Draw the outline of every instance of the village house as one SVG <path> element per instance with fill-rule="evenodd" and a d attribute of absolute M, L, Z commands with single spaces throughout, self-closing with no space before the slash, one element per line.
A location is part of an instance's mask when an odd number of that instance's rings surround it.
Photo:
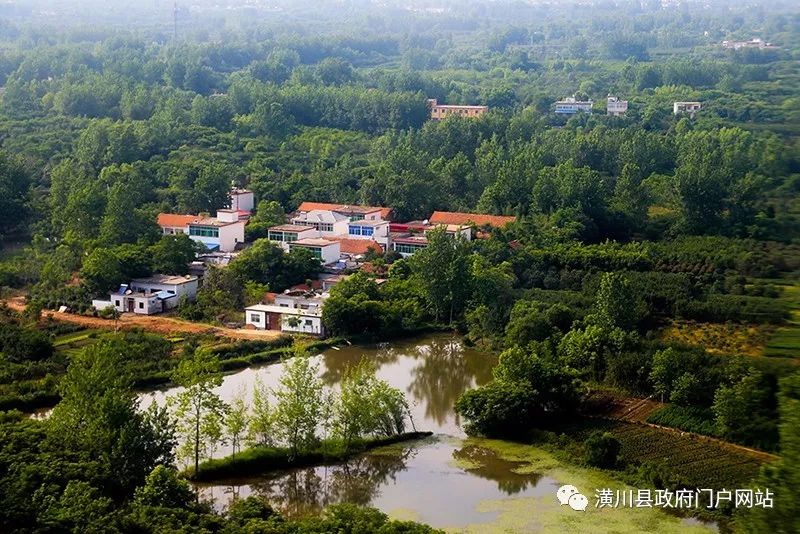
<path fill-rule="evenodd" d="M 609 95 L 607 98 L 607 116 L 624 116 L 628 109 L 628 100 L 621 100 L 615 96 Z"/>
<path fill-rule="evenodd" d="M 743 48 L 766 49 L 777 49 L 778 47 L 757 37 L 746 41 L 730 40 L 722 40 L 722 48 L 738 50 Z"/>
<path fill-rule="evenodd" d="M 207 250 L 212 251 L 232 252 L 238 243 L 244 243 L 244 231 L 245 221 L 241 220 L 238 211 L 231 209 L 218 210 L 215 218 L 207 215 L 185 215 L 166 213 L 158 214 L 157 224 L 161 227 L 163 235 L 187 234 L 191 239 L 204 245 Z"/>
<path fill-rule="evenodd" d="M 390 221 L 393 208 L 370 206 L 362 206 L 332 203 L 312 202 L 306 201 L 301 203 L 297 210 L 297 214 L 319 210 L 336 212 L 346 216 L 351 221 L 366 219 L 369 220 L 383 220 Z"/>
<path fill-rule="evenodd" d="M 300 333 L 324 336 L 325 332 L 322 322 L 322 309 L 324 301 L 327 297 L 327 293 L 320 294 L 313 291 L 291 289 L 281 294 L 269 293 L 266 298 L 267 304 L 258 304 L 245 308 L 245 320 L 247 327 L 262 330 L 274 330 L 291 333 Z"/>
<path fill-rule="evenodd" d="M 165 312 L 176 307 L 184 296 L 190 302 L 195 300 L 198 287 L 198 276 L 175 276 L 158 274 L 147 278 L 134 279 L 128 284 L 124 284 L 116 291 L 110 294 L 108 302 L 96 300 L 92 302 L 93 306 L 99 310 L 110 307 L 122 313 L 133 313 L 147 315 Z"/>
<path fill-rule="evenodd" d="M 437 99 L 428 99 L 428 104 L 431 114 L 431 119 L 436 120 L 441 120 L 453 115 L 467 117 L 471 118 L 478 117 L 488 112 L 488 106 L 472 105 L 439 105 Z"/>
<path fill-rule="evenodd" d="M 472 229 L 470 225 L 440 223 L 434 224 L 427 220 L 423 221 L 412 221 L 405 223 L 393 223 L 391 226 L 391 249 L 405 257 L 412 255 L 419 250 L 428 247 L 428 234 L 432 231 L 438 229 L 443 229 L 448 236 L 454 237 L 459 237 L 468 241 L 472 240 Z"/>
<path fill-rule="evenodd" d="M 319 231 L 311 226 L 288 224 L 271 227 L 268 230 L 268 239 L 274 243 L 278 244 L 287 251 L 289 250 L 289 243 L 303 239 L 315 238 L 319 237 Z"/>
<path fill-rule="evenodd" d="M 288 224 L 268 228 L 267 238 L 288 251 L 295 243 L 310 248 L 326 265 L 338 261 L 341 257 L 357 259 L 363 256 L 371 249 L 379 253 L 389 248 L 390 224 L 384 217 L 390 217 L 391 208 L 343 205 L 338 204 L 303 202 Z M 335 252 L 337 244 L 339 249 Z"/>
<path fill-rule="evenodd" d="M 347 233 L 350 220 L 348 216 L 338 212 L 329 210 L 312 210 L 312 211 L 300 213 L 291 219 L 291 224 L 297 226 L 307 226 L 315 229 L 320 237 L 332 235 L 342 235 Z"/>
<path fill-rule="evenodd" d="M 241 219 L 247 220 L 254 210 L 255 206 L 254 197 L 254 193 L 246 189 L 234 188 L 229 192 L 230 204 L 230 209 L 238 212 L 240 220 Z"/>
<path fill-rule="evenodd" d="M 330 240 L 322 238 L 304 238 L 289 242 L 289 251 L 299 248 L 310 250 L 314 257 L 318 258 L 322 264 L 327 265 L 336 263 L 340 260 L 341 254 L 341 246 L 339 242 L 335 240 Z"/>
<path fill-rule="evenodd" d="M 588 113 L 592 113 L 593 102 L 592 100 L 582 101 L 578 100 L 573 96 L 557 102 L 555 104 L 555 114 L 575 114 L 579 112 Z"/>
<path fill-rule="evenodd" d="M 693 118 L 697 112 L 701 110 L 702 106 L 702 102 L 674 102 L 673 107 L 673 115 L 685 114 L 689 114 Z"/>

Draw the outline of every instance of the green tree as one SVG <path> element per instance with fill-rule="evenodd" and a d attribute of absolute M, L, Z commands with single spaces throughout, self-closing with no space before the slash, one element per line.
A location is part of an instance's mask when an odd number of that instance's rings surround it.
<path fill-rule="evenodd" d="M 74 450 L 84 458 L 98 461 L 113 494 L 122 496 L 129 495 L 157 465 L 171 465 L 173 461 L 172 449 L 175 443 L 168 418 L 163 411 L 153 408 L 147 412 L 140 412 L 138 401 L 132 389 L 132 379 L 125 364 L 126 344 L 117 337 L 98 341 L 73 357 L 66 374 L 59 385 L 62 400 L 54 409 L 48 423 L 50 438 L 59 446 Z"/>
<path fill-rule="evenodd" d="M 437 321 L 449 316 L 449 323 L 460 318 L 472 291 L 472 276 L 469 259 L 470 251 L 469 243 L 465 239 L 448 235 L 443 228 L 438 228 L 427 233 L 428 246 L 414 254 L 411 260 L 412 271 L 419 283 L 429 307 Z"/>
<path fill-rule="evenodd" d="M 182 440 L 179 453 L 182 457 L 193 460 L 195 476 L 198 472 L 200 459 L 210 457 L 214 450 L 221 440 L 223 420 L 228 407 L 214 390 L 222 384 L 222 378 L 219 374 L 219 361 L 206 350 L 196 350 L 188 357 L 184 357 L 179 363 L 172 376 L 173 382 L 183 389 L 170 399 L 177 422 L 177 431 Z"/>
<path fill-rule="evenodd" d="M 30 184 L 30 178 L 22 162 L 15 158 L 4 153 L 0 155 L 0 241 L 11 232 L 21 227 L 28 215 L 28 199 Z"/>
<path fill-rule="evenodd" d="M 248 422 L 248 410 L 243 397 L 240 392 L 232 401 L 224 420 L 225 430 L 231 446 L 232 454 L 232 458 L 235 459 L 236 453 L 241 450 L 241 445 L 247 430 Z"/>
<path fill-rule="evenodd" d="M 762 467 L 761 473 L 754 485 L 763 491 L 767 488 L 773 493 L 773 508 L 756 507 L 741 510 L 735 524 L 736 532 L 756 533 L 771 532 L 778 534 L 789 534 L 800 530 L 800 463 L 800 373 L 795 373 L 780 380 L 779 398 L 780 461 Z"/>
<path fill-rule="evenodd" d="M 147 250 L 152 259 L 152 268 L 154 272 L 166 274 L 179 275 L 185 275 L 189 273 L 189 265 L 195 260 L 197 251 L 196 243 L 183 233 L 179 235 L 164 235 L 154 244 Z"/>
<path fill-rule="evenodd" d="M 319 377 L 318 366 L 305 354 L 298 354 L 285 362 L 279 386 L 273 393 L 276 400 L 273 416 L 273 422 L 276 435 L 288 446 L 293 456 L 316 445 L 319 441 L 317 430 L 322 418 L 324 402 L 322 381 Z"/>
<path fill-rule="evenodd" d="M 269 401 L 269 390 L 263 383 L 260 378 L 256 378 L 253 391 L 252 409 L 248 423 L 248 428 L 247 441 L 250 445 L 257 446 L 269 446 L 274 445 L 275 441 L 274 414 Z"/>
<path fill-rule="evenodd" d="M 602 275 L 599 289 L 595 298 L 595 310 L 591 320 L 596 324 L 608 329 L 619 328 L 625 330 L 635 329 L 645 314 L 645 304 L 624 274 L 617 272 L 609 272 Z"/>

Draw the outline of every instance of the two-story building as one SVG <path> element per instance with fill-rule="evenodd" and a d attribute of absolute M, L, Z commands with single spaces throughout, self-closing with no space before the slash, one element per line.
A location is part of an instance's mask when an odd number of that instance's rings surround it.
<path fill-rule="evenodd" d="M 310 334 L 323 336 L 325 332 L 322 322 L 322 309 L 327 293 L 320 294 L 312 291 L 288 290 L 282 294 L 271 293 L 267 295 L 267 303 L 258 304 L 245 308 L 245 321 L 249 328 L 264 330 L 276 330 L 284 332 Z"/>
<path fill-rule="evenodd" d="M 164 235 L 186 234 L 193 240 L 203 244 L 206 249 L 213 251 L 231 252 L 235 250 L 237 243 L 244 243 L 244 231 L 245 221 L 240 219 L 238 211 L 231 209 L 218 210 L 216 217 L 212 217 L 205 215 L 184 215 L 164 213 L 159 214 L 157 221 Z"/>
<path fill-rule="evenodd" d="M 450 116 L 460 116 L 470 118 L 478 117 L 488 112 L 488 106 L 474 105 L 443 105 L 438 103 L 437 99 L 428 99 L 428 104 L 431 115 L 431 119 L 436 120 L 442 120 Z"/>
<path fill-rule="evenodd" d="M 327 210 L 311 210 L 313 211 L 299 213 L 291 219 L 291 224 L 297 226 L 306 226 L 311 227 L 318 231 L 318 235 L 322 237 L 327 236 L 347 234 L 348 228 L 348 224 L 350 220 L 348 216 L 335 211 Z"/>
<path fill-rule="evenodd" d="M 607 116 L 624 116 L 628 109 L 628 100 L 621 100 L 615 96 L 609 95 L 607 98 Z"/>
<path fill-rule="evenodd" d="M 587 114 L 592 112 L 593 102 L 592 100 L 582 101 L 578 100 L 573 96 L 557 102 L 555 104 L 555 113 L 558 114 L 569 115 L 576 114 L 580 112 L 587 113 Z"/>
<path fill-rule="evenodd" d="M 348 226 L 347 237 L 351 239 L 359 239 L 372 240 L 386 247 L 389 242 L 389 221 L 362 219 L 348 222 Z"/>
<path fill-rule="evenodd" d="M 673 114 L 676 115 L 683 114 L 687 114 L 694 117 L 697 112 L 701 110 L 702 106 L 702 102 L 674 102 L 673 107 Z"/>
<path fill-rule="evenodd" d="M 319 231 L 312 226 L 286 224 L 268 228 L 268 239 L 273 242 L 279 245 L 287 251 L 289 250 L 289 244 L 299 240 L 317 238 L 320 236 Z"/>
<path fill-rule="evenodd" d="M 365 219 L 372 220 L 391 220 L 392 208 L 372 206 L 365 206 L 305 201 L 301 203 L 297 210 L 297 214 L 319 210 L 336 212 L 343 215 L 347 216 L 350 221 Z"/>

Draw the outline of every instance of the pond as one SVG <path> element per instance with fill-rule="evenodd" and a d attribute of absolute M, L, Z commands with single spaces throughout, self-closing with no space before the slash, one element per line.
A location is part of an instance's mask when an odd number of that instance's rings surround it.
<path fill-rule="evenodd" d="M 290 470 L 197 486 L 202 496 L 211 500 L 216 508 L 222 511 L 232 499 L 253 494 L 263 496 L 271 505 L 290 518 L 316 513 L 329 504 L 348 502 L 373 506 L 396 518 L 414 520 L 457 532 L 547 532 L 569 528 L 576 532 L 710 532 L 707 525 L 686 523 L 657 510 L 620 511 L 612 517 L 607 510 L 589 508 L 586 513 L 574 512 L 559 506 L 554 493 L 565 482 L 584 488 L 591 501 L 595 488 L 622 485 L 595 471 L 562 465 L 547 453 L 532 446 L 466 438 L 453 406 L 460 393 L 489 381 L 496 357 L 466 347 L 458 336 L 440 334 L 374 346 L 352 346 L 330 349 L 314 357 L 326 386 L 336 389 L 346 369 L 366 357 L 375 364 L 377 376 L 407 394 L 415 429 L 434 432 L 434 436 L 424 440 L 377 449 L 340 464 Z M 246 369 L 226 376 L 218 391 L 226 401 L 240 394 L 249 400 L 256 380 L 275 388 L 282 371 L 281 363 Z M 161 404 L 175 389 L 141 394 L 143 407 L 153 400 Z M 221 447 L 214 456 L 226 456 L 230 451 Z"/>

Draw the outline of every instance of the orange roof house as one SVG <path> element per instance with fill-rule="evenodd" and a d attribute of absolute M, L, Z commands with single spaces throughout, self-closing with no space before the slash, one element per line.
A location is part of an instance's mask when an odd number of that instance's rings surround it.
<path fill-rule="evenodd" d="M 430 224 L 464 225 L 489 226 L 499 228 L 516 221 L 516 217 L 512 216 L 504 216 L 455 212 L 435 211 L 429 219 Z"/>
<path fill-rule="evenodd" d="M 369 239 L 358 239 L 335 236 L 330 236 L 325 239 L 336 241 L 340 242 L 340 250 L 342 254 L 357 255 L 364 255 L 371 249 L 379 254 L 383 252 L 383 248 L 376 241 Z"/>
<path fill-rule="evenodd" d="M 182 228 L 186 227 L 198 217 L 194 215 L 185 215 L 169 213 L 159 213 L 157 220 L 158 225 L 163 228 Z"/>

